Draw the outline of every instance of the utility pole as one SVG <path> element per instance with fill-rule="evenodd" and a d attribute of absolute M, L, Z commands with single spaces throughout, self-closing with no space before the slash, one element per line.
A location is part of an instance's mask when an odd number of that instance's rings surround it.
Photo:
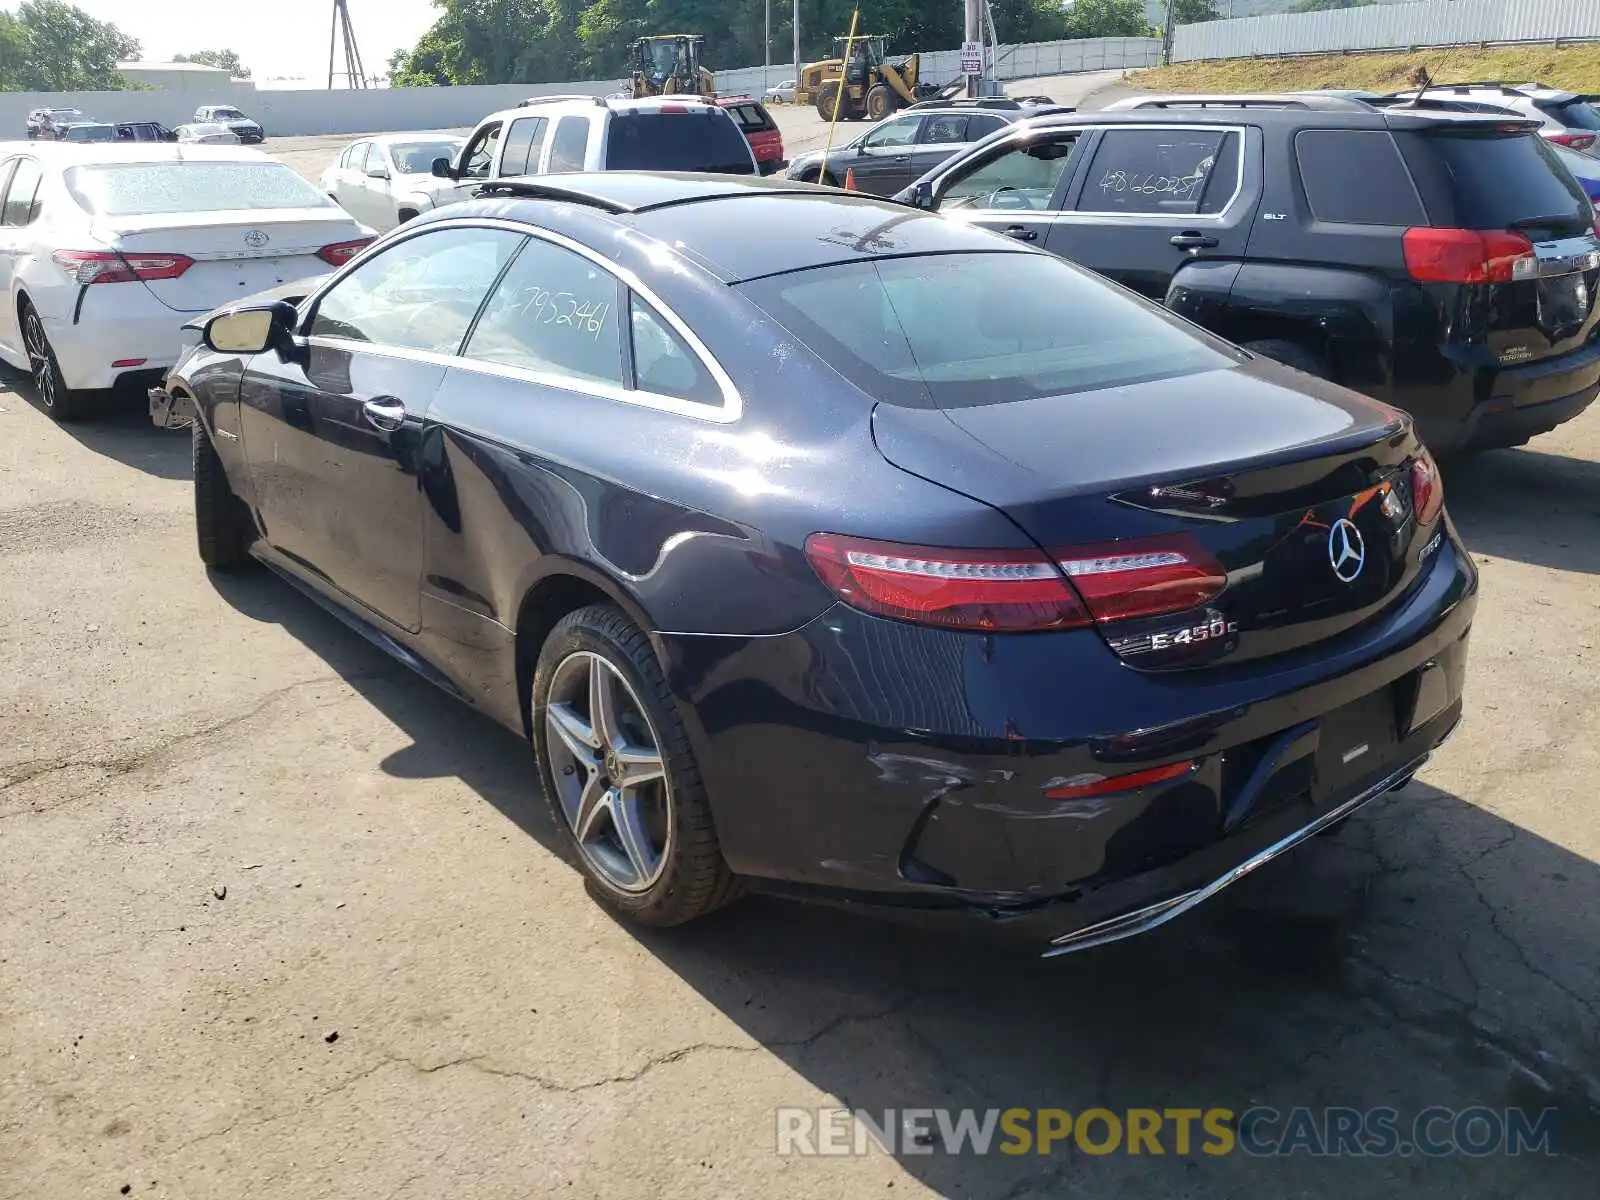
<path fill-rule="evenodd" d="M 1175 8 L 1176 0 L 1166 0 L 1166 9 L 1162 45 L 1162 65 L 1171 65 L 1175 25 Z"/>
<path fill-rule="evenodd" d="M 964 41 L 983 43 L 982 7 L 985 0 L 964 0 Z M 966 93 L 969 98 L 976 98 L 980 93 L 981 75 L 967 75 L 966 80 Z"/>
<path fill-rule="evenodd" d="M 771 68 L 771 24 L 772 0 L 765 0 L 764 51 L 764 68 Z M 771 86 L 769 71 L 764 71 L 763 88 Z"/>
<path fill-rule="evenodd" d="M 794 77 L 798 88 L 801 75 L 801 37 L 800 14 L 800 0 L 794 0 L 792 26 L 793 39 Z"/>

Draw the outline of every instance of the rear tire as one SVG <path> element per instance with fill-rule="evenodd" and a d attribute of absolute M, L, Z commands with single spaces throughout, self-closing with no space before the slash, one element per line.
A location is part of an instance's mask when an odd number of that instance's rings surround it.
<path fill-rule="evenodd" d="M 1265 339 L 1242 344 L 1244 349 L 1319 378 L 1331 379 L 1331 371 L 1325 358 L 1318 352 L 1301 344 L 1284 339 Z"/>
<path fill-rule="evenodd" d="M 197 418 L 192 425 L 192 453 L 197 547 L 200 558 L 206 566 L 221 570 L 235 569 L 250 562 L 249 548 L 255 537 L 255 529 L 248 509 L 232 490 L 223 465 L 208 434 Z"/>
<path fill-rule="evenodd" d="M 599 603 L 572 612 L 555 625 L 540 651 L 532 682 L 530 707 L 537 768 L 553 818 L 598 901 L 619 915 L 645 926 L 673 926 L 699 918 L 735 899 L 744 889 L 722 857 L 705 788 L 688 737 L 647 636 L 614 606 Z M 603 695 L 605 718 L 597 719 L 595 697 Z M 625 784 L 623 770 L 639 774 L 640 782 Z"/>
<path fill-rule="evenodd" d="M 63 382 L 59 363 L 40 318 L 30 302 L 24 299 L 19 308 L 24 346 L 29 359 L 29 370 L 40 405 L 57 423 L 68 423 L 80 420 L 89 415 L 92 409 L 93 393 L 67 387 Z"/>

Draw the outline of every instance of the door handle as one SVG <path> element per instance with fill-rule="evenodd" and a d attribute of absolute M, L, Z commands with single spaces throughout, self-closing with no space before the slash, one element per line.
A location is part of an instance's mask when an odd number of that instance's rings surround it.
<path fill-rule="evenodd" d="M 405 404 L 396 398 L 384 396 L 366 400 L 362 406 L 363 415 L 369 424 L 382 431 L 394 431 L 400 429 L 404 421 L 406 413 Z"/>
<path fill-rule="evenodd" d="M 1008 227 L 1003 231 L 1005 235 L 1016 240 L 1028 242 L 1036 241 L 1038 236 L 1036 231 L 1020 225 L 1013 225 Z"/>
<path fill-rule="evenodd" d="M 1219 245 L 1219 239 L 1214 236 L 1191 232 L 1184 232 L 1173 236 L 1169 240 L 1172 246 L 1187 251 L 1213 248 Z"/>

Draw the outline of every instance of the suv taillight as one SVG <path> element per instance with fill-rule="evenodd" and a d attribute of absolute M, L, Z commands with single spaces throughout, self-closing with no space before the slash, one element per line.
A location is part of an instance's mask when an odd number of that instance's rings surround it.
<path fill-rule="evenodd" d="M 1590 133 L 1557 132 L 1544 135 L 1548 140 L 1578 151 L 1586 151 L 1593 147 L 1596 141 L 1596 134 Z"/>
<path fill-rule="evenodd" d="M 1188 537 L 1161 537 L 1071 548 L 1052 556 L 1036 551 L 928 547 L 817 533 L 808 538 L 804 549 L 815 571 L 834 593 L 851 606 L 876 615 L 948 628 L 1008 632 L 1066 629 L 1184 610 L 1211 599 L 1225 587 L 1226 575 L 1212 557 Z"/>
<path fill-rule="evenodd" d="M 1411 480 L 1414 512 L 1419 526 L 1429 526 L 1438 516 L 1443 506 L 1443 484 L 1437 465 L 1427 450 L 1423 448 L 1411 464 Z"/>
<path fill-rule="evenodd" d="M 79 286 L 95 284 L 164 280 L 180 277 L 193 265 L 193 260 L 186 255 L 156 253 L 58 250 L 52 254 L 52 261 Z"/>
<path fill-rule="evenodd" d="M 1531 275 L 1538 268 L 1532 241 L 1522 234 L 1510 231 L 1418 227 L 1407 230 L 1403 238 L 1404 257 L 1410 277 L 1420 282 L 1475 284 L 1508 283 Z"/>

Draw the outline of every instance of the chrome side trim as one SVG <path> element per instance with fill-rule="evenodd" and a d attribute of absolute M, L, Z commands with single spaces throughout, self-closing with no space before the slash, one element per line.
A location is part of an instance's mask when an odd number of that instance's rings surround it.
<path fill-rule="evenodd" d="M 355 269 L 387 249 L 408 240 L 440 230 L 473 227 L 498 229 L 547 242 L 580 256 L 608 274 L 649 303 L 671 325 L 716 382 L 723 401 L 720 407 L 663 395 L 465 357 L 324 336 L 306 338 L 312 344 L 348 350 L 352 349 L 512 378 L 716 423 L 733 423 L 742 416 L 743 398 L 730 376 L 686 322 L 633 272 L 621 267 L 578 241 L 538 226 L 496 218 L 465 218 L 457 220 L 431 222 L 419 229 L 403 229 L 382 239 L 330 278 L 298 307 L 303 319 L 311 316 L 324 295 Z M 682 261 L 669 247 L 662 246 L 660 252 Z"/>
<path fill-rule="evenodd" d="M 1199 905 L 1232 884 L 1404 782 L 1428 761 L 1431 751 L 1395 770 L 1351 799 L 1324 813 L 1305 826 L 1263 849 L 1203 887 L 1128 913 L 1121 914 L 1056 938 L 1040 957 L 1050 958 L 1103 945 L 1152 930 Z"/>

